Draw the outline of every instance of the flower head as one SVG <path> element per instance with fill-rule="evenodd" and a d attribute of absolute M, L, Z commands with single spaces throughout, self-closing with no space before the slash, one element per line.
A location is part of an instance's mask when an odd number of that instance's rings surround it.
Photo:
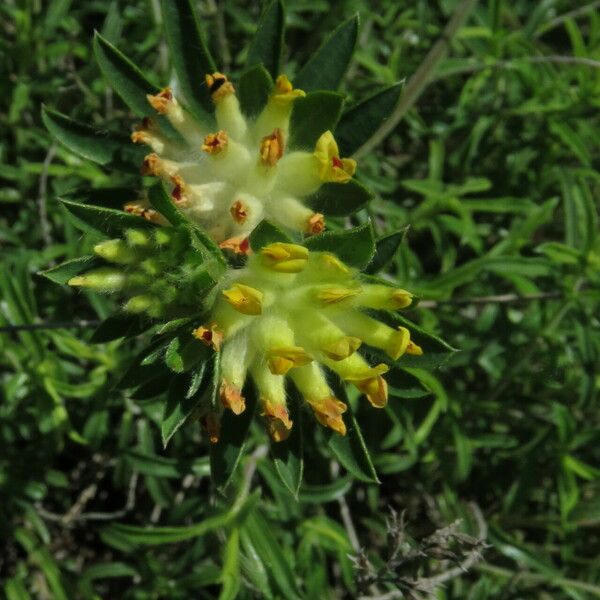
<path fill-rule="evenodd" d="M 375 408 L 386 406 L 388 392 L 384 376 L 389 367 L 384 363 L 372 365 L 356 351 L 364 344 L 383 350 L 394 361 L 406 353 L 418 354 L 423 351 L 410 339 L 409 329 L 390 327 L 365 313 L 364 309 L 395 309 L 406 305 L 411 296 L 409 292 L 388 286 L 361 282 L 354 271 L 335 256 L 326 252 L 312 252 L 297 244 L 278 242 L 264 246 L 259 253 L 251 256 L 244 268 L 229 272 L 211 312 L 210 323 L 199 327 L 194 334 L 203 343 L 213 346 L 214 331 L 220 332 L 222 408 L 238 413 L 244 410 L 243 390 L 248 377 L 252 378 L 257 388 L 268 431 L 275 441 L 287 438 L 293 426 L 287 407 L 285 379 L 289 378 L 312 410 L 318 422 L 341 434 L 347 432 L 343 417 L 347 406 L 336 397 L 327 380 L 328 371 L 353 384 Z"/>
<path fill-rule="evenodd" d="M 241 243 L 264 217 L 278 224 L 310 235 L 320 233 L 326 227 L 323 215 L 313 211 L 304 204 L 304 198 L 316 192 L 322 184 L 330 182 L 347 183 L 355 172 L 356 161 L 339 157 L 338 147 L 331 131 L 326 131 L 317 141 L 315 147 L 292 151 L 288 150 L 290 117 L 295 101 L 306 94 L 295 88 L 284 74 L 277 78 L 265 107 L 253 120 L 243 114 L 233 85 L 223 73 L 206 74 L 206 84 L 215 107 L 216 124 L 200 122 L 180 104 L 172 88 L 166 88 L 157 94 L 148 96 L 149 107 L 165 117 L 179 133 L 179 141 L 169 138 L 154 119 L 145 119 L 132 135 L 132 142 L 148 145 L 153 151 L 145 157 L 142 167 L 143 174 L 161 178 L 171 186 L 171 199 L 190 220 L 202 226 L 222 247 L 241 253 L 248 249 Z M 140 205 L 128 210 L 157 221 L 162 217 L 149 207 Z"/>

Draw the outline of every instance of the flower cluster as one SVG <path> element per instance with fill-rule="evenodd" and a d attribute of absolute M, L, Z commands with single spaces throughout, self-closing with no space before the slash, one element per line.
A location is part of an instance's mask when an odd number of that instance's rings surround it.
<path fill-rule="evenodd" d="M 335 397 L 327 381 L 326 368 L 357 387 L 374 407 L 384 407 L 387 401 L 387 386 L 383 376 L 388 369 L 387 364 L 370 365 L 357 350 L 363 343 L 382 350 L 394 361 L 405 353 L 422 354 L 421 348 L 412 341 L 408 329 L 401 327 L 395 329 L 366 314 L 363 309 L 401 310 L 411 304 L 412 296 L 409 292 L 382 284 L 362 283 L 355 272 L 331 253 L 309 251 L 306 247 L 289 243 L 277 242 L 266 246 L 251 256 L 244 268 L 230 271 L 219 287 L 219 295 L 208 322 L 194 330 L 194 336 L 221 353 L 221 374 L 220 395 L 222 406 L 240 415 L 245 409 L 244 388 L 248 374 L 254 379 L 270 436 L 276 441 L 286 439 L 293 427 L 286 404 L 285 379 L 289 377 L 320 423 L 343 435 L 347 429 L 342 416 L 347 406 Z M 213 442 L 218 438 L 219 413 L 207 415 L 205 422 Z"/>
<path fill-rule="evenodd" d="M 203 227 L 220 246 L 244 254 L 248 248 L 247 237 L 261 220 L 267 218 L 282 226 L 307 234 L 320 233 L 325 227 L 323 215 L 308 208 L 302 200 L 315 193 L 324 182 L 346 183 L 351 179 L 356 167 L 355 160 L 340 157 L 337 144 L 331 132 L 327 131 L 321 135 L 313 149 L 288 151 L 290 119 L 294 102 L 305 95 L 302 90 L 295 89 L 284 74 L 276 79 L 265 107 L 255 119 L 248 119 L 243 115 L 233 84 L 221 72 L 205 76 L 215 109 L 216 125 L 200 123 L 180 104 L 170 88 L 166 88 L 156 95 L 148 95 L 148 101 L 158 114 L 164 115 L 179 134 L 180 139 L 175 141 L 166 136 L 155 119 L 145 119 L 132 135 L 132 141 L 149 145 L 154 151 L 144 159 L 142 173 L 161 177 L 171 185 L 173 201 L 190 220 Z M 125 210 L 159 222 L 163 219 L 142 200 L 126 204 Z"/>

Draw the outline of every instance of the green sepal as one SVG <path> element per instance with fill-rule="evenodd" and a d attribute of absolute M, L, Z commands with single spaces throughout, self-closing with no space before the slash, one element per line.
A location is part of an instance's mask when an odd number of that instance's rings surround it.
<path fill-rule="evenodd" d="M 146 116 L 151 110 L 146 98 L 147 94 L 156 94 L 161 89 L 146 78 L 138 67 L 113 45 L 96 32 L 94 39 L 94 53 L 101 71 L 111 86 L 129 107 L 139 116 Z"/>
<path fill-rule="evenodd" d="M 365 207 L 368 202 L 372 200 L 374 196 L 373 192 L 356 180 L 353 179 L 346 183 L 326 183 L 321 186 L 318 191 L 307 199 L 308 206 L 316 212 L 322 213 L 327 216 L 348 216 Z"/>
<path fill-rule="evenodd" d="M 425 389 L 419 379 L 407 371 L 394 365 L 385 375 L 385 379 L 388 385 L 390 395 L 400 398 L 421 398 L 431 395 L 431 392 Z"/>
<path fill-rule="evenodd" d="M 102 260 L 95 256 L 86 256 L 69 260 L 49 269 L 37 273 L 42 276 L 54 282 L 62 285 L 66 284 L 73 277 L 94 268 L 100 267 L 105 264 Z"/>
<path fill-rule="evenodd" d="M 93 333 L 90 341 L 93 343 L 103 343 L 123 338 L 133 337 L 145 332 L 155 324 L 146 317 L 131 315 L 119 311 L 114 313 L 104 320 Z"/>
<path fill-rule="evenodd" d="M 298 73 L 294 81 L 295 87 L 308 91 L 323 89 L 337 89 L 347 70 L 356 46 L 359 20 L 357 14 L 338 26 Z"/>
<path fill-rule="evenodd" d="M 393 259 L 401 245 L 408 230 L 408 227 L 380 238 L 376 242 L 376 251 L 372 261 L 365 270 L 367 274 L 374 274 L 386 267 Z"/>
<path fill-rule="evenodd" d="M 279 242 L 291 243 L 293 241 L 285 232 L 268 220 L 262 220 L 252 232 L 249 237 L 250 248 L 255 252 L 259 252 L 263 247 L 269 244 Z"/>
<path fill-rule="evenodd" d="M 397 104 L 403 87 L 403 83 L 397 83 L 380 91 L 352 107 L 343 114 L 336 129 L 335 134 L 342 156 L 350 156 L 369 140 L 373 134 L 390 115 L 393 111 Z"/>
<path fill-rule="evenodd" d="M 211 350 L 204 344 L 192 336 L 191 330 L 186 330 L 171 340 L 168 345 L 165 354 L 165 362 L 170 369 L 177 373 L 182 373 L 188 371 L 196 366 L 199 362 L 207 360 L 211 354 Z"/>
<path fill-rule="evenodd" d="M 174 226 L 189 223 L 188 219 L 185 216 L 177 207 L 166 190 L 163 182 L 161 181 L 153 185 L 148 191 L 148 199 L 153 208 L 155 209 L 168 220 L 170 224 Z"/>
<path fill-rule="evenodd" d="M 220 436 L 218 442 L 210 445 L 211 478 L 213 482 L 220 490 L 224 490 L 230 482 L 233 475 L 245 450 L 249 431 L 257 403 L 254 387 L 250 384 L 245 387 L 243 392 L 246 402 L 245 412 L 236 416 L 231 410 L 227 409 L 222 413 Z M 214 386 L 214 394 L 218 397 L 220 383 L 218 374 Z M 215 397 L 215 402 L 220 401 Z"/>
<path fill-rule="evenodd" d="M 314 251 L 325 251 L 333 253 L 341 260 L 351 266 L 359 268 L 365 267 L 372 260 L 375 250 L 375 242 L 372 224 L 369 222 L 351 229 L 334 231 L 329 231 L 316 235 L 310 237 L 305 240 L 306 247 Z"/>
<path fill-rule="evenodd" d="M 74 216 L 76 221 L 85 225 L 109 237 L 120 237 L 121 233 L 126 229 L 155 228 L 155 224 L 143 218 L 118 210 L 107 208 L 88 205 L 59 198 L 59 200 L 66 209 Z"/>
<path fill-rule="evenodd" d="M 258 64 L 262 64 L 274 79 L 279 73 L 283 43 L 285 20 L 285 13 L 283 3 L 279 0 L 273 0 L 264 11 L 259 21 L 255 35 L 250 45 L 246 61 L 246 66 L 253 66 Z"/>
<path fill-rule="evenodd" d="M 267 103 L 274 84 L 270 74 L 263 66 L 259 64 L 245 71 L 240 78 L 237 88 L 238 95 L 242 111 L 250 118 L 255 118 L 262 110 Z"/>
<path fill-rule="evenodd" d="M 101 165 L 111 165 L 112 167 L 130 170 L 132 167 L 137 168 L 141 163 L 146 152 L 144 148 L 132 144 L 128 137 L 116 134 L 112 132 L 100 131 L 95 128 L 76 121 L 61 113 L 44 106 L 42 110 L 42 119 L 46 127 L 53 137 L 71 151 L 84 158 L 95 162 Z"/>
<path fill-rule="evenodd" d="M 216 65 L 203 37 L 194 5 L 190 0 L 162 0 L 161 5 L 166 37 L 171 53 L 171 58 L 181 91 L 189 107 L 198 117 L 203 118 L 214 111 L 214 106 L 204 79 L 205 74 L 211 74 L 217 70 Z"/>
<path fill-rule="evenodd" d="M 199 390 L 206 377 L 209 375 L 210 370 L 206 361 L 196 367 L 193 372 L 174 376 L 168 390 L 167 399 L 164 409 L 161 425 L 161 435 L 163 447 L 166 448 L 170 440 L 175 433 L 186 421 L 194 411 L 201 401 L 201 394 Z"/>
<path fill-rule="evenodd" d="M 347 409 L 343 416 L 347 430 L 346 435 L 343 436 L 335 432 L 328 432 L 328 446 L 345 469 L 359 480 L 374 483 L 379 483 L 378 477 L 358 423 L 355 417 L 346 393 L 345 385 L 335 376 L 331 382 L 334 393 L 337 398 L 346 404 Z"/>
<path fill-rule="evenodd" d="M 336 92 L 328 91 L 315 91 L 295 100 L 290 120 L 290 138 L 289 145 L 290 149 L 302 149 L 313 151 L 316 142 L 323 133 L 328 130 L 333 132 L 340 118 L 344 102 L 344 96 Z"/>
<path fill-rule="evenodd" d="M 303 448 L 303 417 L 300 398 L 296 390 L 292 389 L 288 395 L 288 404 L 289 414 L 293 424 L 289 437 L 285 440 L 278 442 L 271 441 L 270 448 L 274 463 L 275 469 L 285 488 L 297 499 L 302 480 L 304 467 Z"/>

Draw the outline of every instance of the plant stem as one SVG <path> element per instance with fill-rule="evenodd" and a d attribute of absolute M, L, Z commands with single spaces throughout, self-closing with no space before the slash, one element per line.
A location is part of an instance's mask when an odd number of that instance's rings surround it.
<path fill-rule="evenodd" d="M 462 0 L 446 26 L 440 38 L 431 49 L 417 70 L 409 80 L 392 114 L 379 128 L 367 142 L 355 152 L 354 157 L 358 158 L 369 153 L 390 134 L 408 111 L 417 101 L 434 75 L 435 71 L 439 64 L 446 56 L 451 43 L 456 34 L 468 18 L 477 3 L 477 0 Z"/>

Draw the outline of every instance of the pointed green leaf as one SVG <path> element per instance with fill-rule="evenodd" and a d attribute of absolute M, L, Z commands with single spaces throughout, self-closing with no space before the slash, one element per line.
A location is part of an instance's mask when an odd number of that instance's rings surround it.
<path fill-rule="evenodd" d="M 302 479 L 304 466 L 303 453 L 303 431 L 302 414 L 300 406 L 300 399 L 294 389 L 289 397 L 288 406 L 293 425 L 292 430 L 288 439 L 280 442 L 271 442 L 271 451 L 273 458 L 276 471 L 287 490 L 297 499 Z"/>
<path fill-rule="evenodd" d="M 211 353 L 210 349 L 205 345 L 193 337 L 190 329 L 172 339 L 168 345 L 165 354 L 165 362 L 170 369 L 177 373 L 182 373 L 191 369 L 199 362 L 208 359 Z"/>
<path fill-rule="evenodd" d="M 171 223 L 171 225 L 176 225 L 188 223 L 187 219 L 174 203 L 165 188 L 163 182 L 158 182 L 149 189 L 148 194 L 148 198 L 151 205 Z"/>
<path fill-rule="evenodd" d="M 248 117 L 253 118 L 259 114 L 267 103 L 273 85 L 273 81 L 267 70 L 261 65 L 257 65 L 243 73 L 239 81 L 237 88 L 240 104 L 243 111 Z"/>
<path fill-rule="evenodd" d="M 38 274 L 58 284 L 64 285 L 73 277 L 91 269 L 98 267 L 104 264 L 97 256 L 85 256 L 75 259 L 69 260 L 59 265 L 38 273 Z"/>
<path fill-rule="evenodd" d="M 351 229 L 336 231 L 330 231 L 310 237 L 305 240 L 306 247 L 314 251 L 326 251 L 336 254 L 341 260 L 354 267 L 362 268 L 368 264 L 373 257 L 375 250 L 375 241 L 372 227 L 370 222 Z"/>
<path fill-rule="evenodd" d="M 336 138 L 343 156 L 350 156 L 360 148 L 373 134 L 386 119 L 390 116 L 397 104 L 403 87 L 403 83 L 397 83 L 373 95 L 352 107 L 343 114 L 335 131 Z"/>
<path fill-rule="evenodd" d="M 281 0 L 273 0 L 264 11 L 259 22 L 255 35 L 250 45 L 246 62 L 247 66 L 253 66 L 257 64 L 262 64 L 274 79 L 279 74 L 280 64 L 283 42 L 285 19 L 284 7 Z"/>
<path fill-rule="evenodd" d="M 47 129 L 56 139 L 70 150 L 83 157 L 103 165 L 110 163 L 114 166 L 129 167 L 138 167 L 141 163 L 146 152 L 143 148 L 133 145 L 128 137 L 105 131 L 101 131 L 82 123 L 73 120 L 65 115 L 43 106 L 42 113 L 42 119 Z"/>
<path fill-rule="evenodd" d="M 322 185 L 316 193 L 307 199 L 308 205 L 315 211 L 323 214 L 327 216 L 347 216 L 352 214 L 363 208 L 375 196 L 370 190 L 353 178 L 347 183 L 326 183 Z"/>
<path fill-rule="evenodd" d="M 68 211 L 80 222 L 88 226 L 109 237 L 119 237 L 123 230 L 131 228 L 137 229 L 144 228 L 153 228 L 157 226 L 146 219 L 122 211 L 109 208 L 98 207 L 65 200 L 59 198 L 59 200 Z"/>
<path fill-rule="evenodd" d="M 268 220 L 262 220 L 259 224 L 252 232 L 249 238 L 250 246 L 253 251 L 257 252 L 266 245 L 277 242 L 283 242 L 287 243 L 292 242 L 292 239 L 284 232 Z"/>
<path fill-rule="evenodd" d="M 228 526 L 236 520 L 242 512 L 247 513 L 257 502 L 258 498 L 257 494 L 251 494 L 241 506 L 236 506 L 226 512 L 206 518 L 194 525 L 177 527 L 142 527 L 120 524 L 112 524 L 100 532 L 103 540 L 107 534 L 121 539 L 122 542 L 131 546 L 169 544 L 200 537 L 216 529 Z"/>
<path fill-rule="evenodd" d="M 402 242 L 407 232 L 407 227 L 402 230 L 392 233 L 377 240 L 376 245 L 376 250 L 375 255 L 365 271 L 369 274 L 375 274 L 386 266 L 392 261 Z"/>
<path fill-rule="evenodd" d="M 156 94 L 160 89 L 148 80 L 136 65 L 131 62 L 128 58 L 109 42 L 96 32 L 94 39 L 94 52 L 101 71 L 111 86 L 129 107 L 140 116 L 147 115 L 150 109 L 146 96 L 150 94 Z"/>
<path fill-rule="evenodd" d="M 205 42 L 193 3 L 189 0 L 162 0 L 161 4 L 166 36 L 171 52 L 171 58 L 177 77 L 180 89 L 190 109 L 200 117 L 204 117 L 208 113 L 213 112 L 214 108 L 204 78 L 206 74 L 211 74 L 217 70 L 215 63 Z"/>
<path fill-rule="evenodd" d="M 185 422 L 197 406 L 201 399 L 200 394 L 196 393 L 190 394 L 190 387 L 193 380 L 193 386 L 197 389 L 201 386 L 203 381 L 209 370 L 206 363 L 202 363 L 197 367 L 195 371 L 191 376 L 186 374 L 174 377 L 169 389 L 162 419 L 161 428 L 161 435 L 164 449 L 166 448 L 169 441 L 176 432 Z"/>
<path fill-rule="evenodd" d="M 295 100 L 290 121 L 290 136 L 289 147 L 305 149 L 312 151 L 318 138 L 327 130 L 333 131 L 340 117 L 344 101 L 344 96 L 335 92 L 325 91 L 316 91 L 308 94 L 304 97 Z"/>
<path fill-rule="evenodd" d="M 120 312 L 116 312 L 103 321 L 94 332 L 90 341 L 93 343 L 103 343 L 126 337 L 131 337 L 136 336 L 148 330 L 154 324 L 145 317 L 135 316 Z"/>
<path fill-rule="evenodd" d="M 302 68 L 294 80 L 295 87 L 308 91 L 323 89 L 337 89 L 348 68 L 356 45 L 358 29 L 358 15 L 350 18 L 336 28 L 323 44 Z"/>
<path fill-rule="evenodd" d="M 329 435 L 328 445 L 339 461 L 353 476 L 362 481 L 379 483 L 379 481 L 369 453 L 366 447 L 360 428 L 349 403 L 344 385 L 337 377 L 332 380 L 332 386 L 336 397 L 347 405 L 347 410 L 343 416 L 347 429 L 345 437 L 332 431 Z"/>
<path fill-rule="evenodd" d="M 230 410 L 225 410 L 221 419 L 221 430 L 218 442 L 210 445 L 211 476 L 215 485 L 222 490 L 226 488 L 244 452 L 250 427 L 257 403 L 253 387 L 249 384 L 244 390 L 244 395 L 246 399 L 246 409 L 242 414 L 236 415 Z M 218 375 L 215 390 L 219 389 Z"/>

